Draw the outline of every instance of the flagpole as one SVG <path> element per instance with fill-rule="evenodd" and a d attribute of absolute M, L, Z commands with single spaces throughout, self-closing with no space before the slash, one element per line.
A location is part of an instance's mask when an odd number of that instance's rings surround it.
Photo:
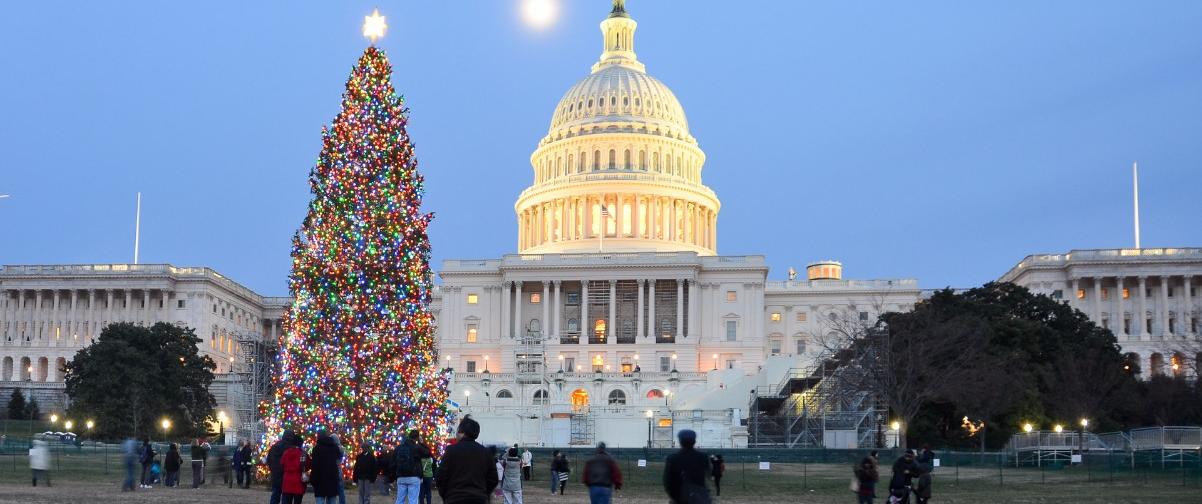
<path fill-rule="evenodd" d="M 1139 198 L 1138 167 L 1138 162 L 1133 162 L 1133 201 L 1134 231 L 1135 249 L 1141 249 L 1140 236 Z"/>
<path fill-rule="evenodd" d="M 133 263 L 138 265 L 139 259 L 140 233 L 140 218 L 141 194 L 139 191 L 137 195 L 136 218 L 135 223 L 135 243 Z"/>

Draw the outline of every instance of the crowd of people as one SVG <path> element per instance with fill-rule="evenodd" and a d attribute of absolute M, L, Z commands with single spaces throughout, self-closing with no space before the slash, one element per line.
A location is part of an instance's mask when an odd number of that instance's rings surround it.
<path fill-rule="evenodd" d="M 909 504 L 912 495 L 917 504 L 927 504 L 932 497 L 932 471 L 936 462 L 935 454 L 928 446 L 924 446 L 920 454 L 911 449 L 907 450 L 893 463 L 887 489 L 887 504 Z M 876 490 L 880 477 L 878 452 L 873 450 L 856 465 L 853 471 L 854 476 L 850 489 L 857 494 L 859 504 L 872 504 L 877 496 Z"/>
<path fill-rule="evenodd" d="M 122 460 L 126 472 L 122 487 L 123 491 L 154 488 L 159 485 L 170 488 L 180 486 L 180 473 L 184 468 L 184 460 L 180 445 L 176 443 L 167 444 L 166 453 L 160 454 L 147 437 L 139 441 L 131 438 L 124 441 L 121 446 L 123 455 Z M 228 456 L 224 451 L 217 451 L 215 457 L 215 471 L 222 479 L 222 484 L 244 488 L 249 488 L 252 481 L 253 449 L 249 442 L 244 441 L 229 450 Z M 188 459 L 191 472 L 191 488 L 196 489 L 206 484 L 209 460 L 214 449 L 204 437 L 194 439 L 189 448 Z M 33 454 L 31 450 L 31 468 L 33 465 Z"/>

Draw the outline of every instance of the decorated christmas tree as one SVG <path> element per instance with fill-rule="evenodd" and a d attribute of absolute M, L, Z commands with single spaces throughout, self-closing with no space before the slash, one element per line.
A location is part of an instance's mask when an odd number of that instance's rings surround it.
<path fill-rule="evenodd" d="M 309 447 L 321 429 L 339 435 L 348 453 L 355 454 L 365 442 L 378 449 L 395 446 L 407 431 L 415 428 L 437 450 L 453 418 L 446 408 L 450 371 L 439 369 L 429 304 L 432 286 L 427 227 L 433 215 L 420 211 L 424 183 L 406 130 L 407 110 L 389 82 L 392 70 L 385 53 L 372 46 L 363 53 L 347 81 L 340 114 L 323 131 L 323 148 L 309 178 L 313 196 L 307 215 L 293 240 L 290 288 L 294 300 L 284 316 L 277 372 L 273 377 L 274 397 L 261 406 L 267 430 L 262 447 L 268 447 L 287 430 L 297 432 Z"/>

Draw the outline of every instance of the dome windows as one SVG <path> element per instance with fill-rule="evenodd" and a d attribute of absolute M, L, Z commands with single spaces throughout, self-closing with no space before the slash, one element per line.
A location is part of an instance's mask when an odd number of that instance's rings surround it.
<path fill-rule="evenodd" d="M 641 101 L 639 97 L 635 97 L 634 104 L 635 102 L 635 107 L 640 107 L 641 105 Z"/>
<path fill-rule="evenodd" d="M 599 171 L 600 169 L 601 158 L 601 154 L 600 150 L 595 150 L 593 157 L 593 164 L 592 171 Z"/>
<path fill-rule="evenodd" d="M 616 153 L 614 149 L 610 149 L 608 155 L 609 153 L 608 160 L 608 169 L 613 170 L 616 168 Z"/>
<path fill-rule="evenodd" d="M 616 106 L 616 103 L 617 101 L 615 96 L 611 96 L 610 99 L 610 105 L 611 107 Z"/>
<path fill-rule="evenodd" d="M 593 100 L 591 97 L 588 101 L 588 107 L 591 108 L 593 107 Z"/>
<path fill-rule="evenodd" d="M 630 102 L 630 100 L 628 96 L 623 98 L 623 105 L 624 107 L 628 107 Z"/>

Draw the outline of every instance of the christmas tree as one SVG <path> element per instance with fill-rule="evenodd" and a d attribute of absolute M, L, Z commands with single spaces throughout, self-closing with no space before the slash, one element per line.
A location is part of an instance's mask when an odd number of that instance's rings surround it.
<path fill-rule="evenodd" d="M 429 304 L 432 286 L 427 227 L 433 215 L 420 212 L 424 183 L 406 129 L 408 111 L 390 83 L 391 67 L 385 54 L 373 46 L 363 53 L 347 81 L 340 114 L 322 131 L 323 147 L 309 178 L 313 196 L 307 215 L 293 240 L 290 288 L 294 300 L 284 316 L 277 372 L 273 377 L 274 397 L 261 407 L 267 430 L 262 447 L 267 448 L 288 429 L 298 433 L 310 447 L 317 432 L 324 430 L 339 435 L 348 454 L 356 454 L 365 442 L 377 448 L 394 446 L 413 428 L 434 448 L 439 450 L 453 418 L 446 408 L 450 371 L 439 369 Z"/>

